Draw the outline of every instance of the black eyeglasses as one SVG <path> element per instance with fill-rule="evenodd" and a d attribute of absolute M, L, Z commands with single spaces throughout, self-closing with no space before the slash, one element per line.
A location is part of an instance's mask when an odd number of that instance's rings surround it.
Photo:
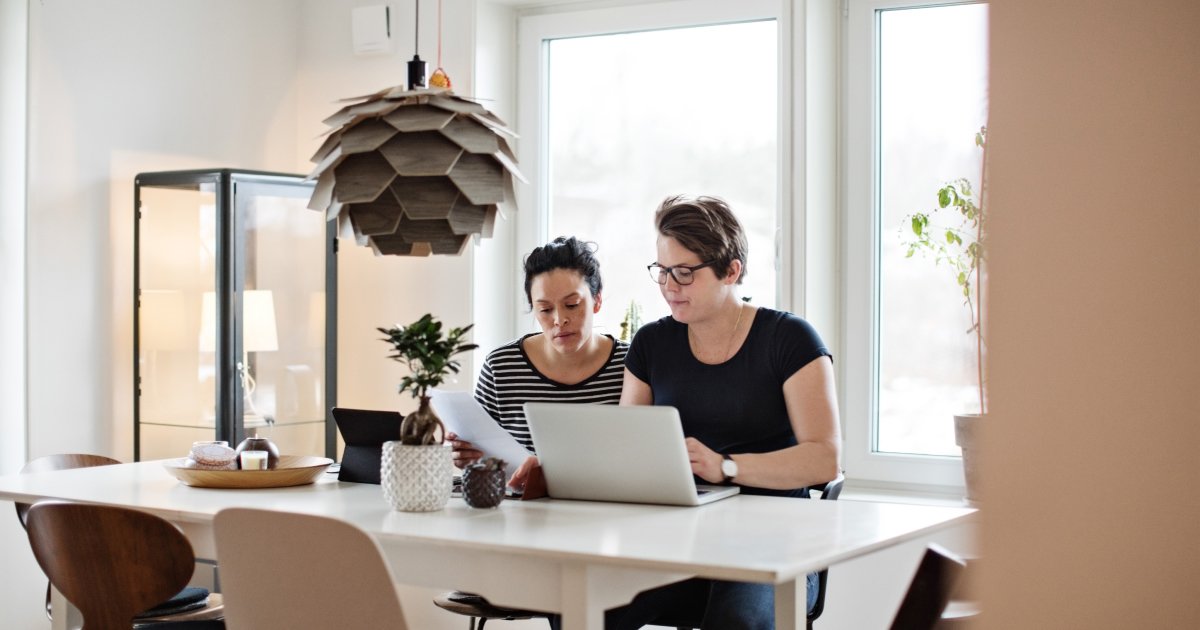
<path fill-rule="evenodd" d="M 714 265 L 717 261 L 710 261 L 695 265 L 678 265 L 667 267 L 657 263 L 653 263 L 647 266 L 651 279 L 661 285 L 666 285 L 668 274 L 680 285 L 691 285 L 694 281 L 694 272 L 701 269 Z"/>

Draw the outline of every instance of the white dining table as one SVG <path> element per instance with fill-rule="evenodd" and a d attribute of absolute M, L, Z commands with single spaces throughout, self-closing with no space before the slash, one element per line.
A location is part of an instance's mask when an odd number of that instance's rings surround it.
<path fill-rule="evenodd" d="M 822 501 L 740 495 L 695 508 L 543 499 L 532 501 L 505 500 L 496 509 L 474 509 L 455 497 L 444 510 L 422 513 L 395 512 L 385 501 L 379 485 L 340 482 L 328 472 L 311 485 L 269 489 L 217 489 L 189 487 L 175 479 L 158 460 L 138 463 L 0 477 L 0 498 L 23 503 L 57 499 L 128 507 L 156 514 L 177 525 L 188 536 L 198 557 L 219 560 L 213 530 L 213 515 L 228 507 L 245 507 L 328 516 L 354 524 L 379 541 L 398 583 L 477 592 L 499 605 L 561 612 L 567 630 L 601 630 L 604 609 L 626 603 L 639 591 L 694 576 L 770 584 L 775 587 L 776 628 L 805 628 L 805 574 L 924 536 L 973 518 L 974 509 L 857 501 Z"/>

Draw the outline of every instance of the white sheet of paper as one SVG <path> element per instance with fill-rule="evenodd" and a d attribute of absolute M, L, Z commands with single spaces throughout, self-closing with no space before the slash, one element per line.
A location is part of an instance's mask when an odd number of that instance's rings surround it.
<path fill-rule="evenodd" d="M 462 439 L 472 443 L 483 452 L 485 457 L 498 457 L 506 462 L 506 479 L 511 478 L 513 472 L 532 454 L 519 443 L 490 416 L 474 398 L 470 391 L 453 391 L 430 389 L 431 401 L 435 412 L 444 423 L 447 431 L 455 433 Z"/>

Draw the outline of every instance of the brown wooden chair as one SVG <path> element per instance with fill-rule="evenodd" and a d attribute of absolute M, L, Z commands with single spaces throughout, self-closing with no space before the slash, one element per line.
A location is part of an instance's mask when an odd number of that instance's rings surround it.
<path fill-rule="evenodd" d="M 25 464 L 20 471 L 21 474 L 47 472 L 62 470 L 120 464 L 120 461 L 106 456 L 90 454 L 55 454 L 34 459 Z M 26 527 L 26 515 L 30 507 L 30 504 L 16 503 L 15 506 L 18 517 L 23 527 Z"/>
<path fill-rule="evenodd" d="M 29 538 L 36 560 L 53 584 L 82 613 L 84 630 L 126 630 L 135 626 L 135 617 L 181 591 L 193 574 L 195 558 L 190 544 L 181 532 L 170 523 L 155 515 L 126 508 L 54 501 L 33 504 L 25 514 Z M 137 625 L 158 628 L 188 628 L 196 630 L 224 629 L 218 596 L 213 595 L 204 609 L 171 616 L 138 619 Z"/>
<path fill-rule="evenodd" d="M 970 618 L 959 615 L 945 616 L 948 606 L 966 567 L 965 561 L 937 545 L 930 545 L 926 550 L 891 625 L 891 630 L 932 630 L 946 628 L 961 628 Z"/>
<path fill-rule="evenodd" d="M 168 600 L 139 615 L 139 619 L 174 619 L 181 612 L 215 607 L 219 601 L 219 594 L 206 604 L 206 598 L 211 597 L 206 589 L 190 587 L 184 589 Z M 21 469 L 20 473 L 35 473 L 120 464 L 120 461 L 103 455 L 70 453 L 47 455 L 30 461 Z M 30 507 L 30 504 L 16 503 L 15 508 L 22 527 L 26 528 L 26 515 Z M 45 597 L 45 607 L 47 618 L 52 619 L 51 586 L 48 582 Z"/>
<path fill-rule="evenodd" d="M 406 625 L 394 577 L 377 542 L 361 529 L 344 521 L 327 517 L 242 508 L 220 510 L 213 521 L 226 605 L 226 617 L 230 627 L 249 630 L 285 629 L 289 630 L 370 629 L 406 630 Z"/>
<path fill-rule="evenodd" d="M 90 454 L 54 454 L 32 460 L 23 466 L 20 473 L 33 473 L 119 464 L 120 461 L 106 456 Z M 31 504 L 15 503 L 16 512 L 22 526 L 27 530 L 26 516 Z M 45 599 L 45 607 L 47 618 L 52 619 L 51 610 L 51 585 L 47 583 Z"/>

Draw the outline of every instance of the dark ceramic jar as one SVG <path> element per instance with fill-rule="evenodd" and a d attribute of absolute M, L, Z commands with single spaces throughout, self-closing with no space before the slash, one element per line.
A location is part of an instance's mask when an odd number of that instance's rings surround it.
<path fill-rule="evenodd" d="M 499 468 L 483 463 L 476 463 L 465 466 L 462 476 L 462 489 L 464 501 L 473 508 L 493 508 L 499 505 L 504 498 L 505 472 L 502 463 Z"/>

